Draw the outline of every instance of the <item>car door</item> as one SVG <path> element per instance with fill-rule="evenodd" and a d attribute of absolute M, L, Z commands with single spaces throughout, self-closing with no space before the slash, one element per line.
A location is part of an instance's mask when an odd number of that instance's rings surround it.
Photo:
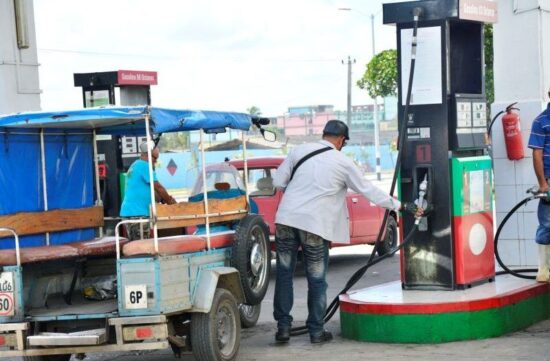
<path fill-rule="evenodd" d="M 347 192 L 347 199 L 348 209 L 351 208 L 350 216 L 352 229 L 351 231 L 352 237 L 352 243 L 360 243 L 371 242 L 377 236 L 379 229 L 379 220 L 381 208 L 377 206 L 362 195 L 355 192 Z"/>

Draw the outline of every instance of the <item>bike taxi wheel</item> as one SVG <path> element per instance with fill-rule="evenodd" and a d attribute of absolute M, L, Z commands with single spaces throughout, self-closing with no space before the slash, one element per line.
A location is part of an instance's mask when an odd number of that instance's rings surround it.
<path fill-rule="evenodd" d="M 269 240 L 269 231 L 268 227 L 260 216 L 256 215 L 248 215 L 242 219 L 236 229 L 235 238 L 232 249 L 231 264 L 238 270 L 245 297 L 245 303 L 249 305 L 255 305 L 261 303 L 267 291 L 271 266 L 271 256 Z"/>
<path fill-rule="evenodd" d="M 242 328 L 250 328 L 256 325 L 260 315 L 261 311 L 261 304 L 253 305 L 244 304 L 240 304 L 239 309 L 240 319 Z"/>
<path fill-rule="evenodd" d="M 208 313 L 193 313 L 191 321 L 191 343 L 193 353 L 197 361 L 230 361 L 236 359 L 240 344 L 240 336 L 241 328 L 238 309 L 235 297 L 227 290 L 218 288 L 215 293 L 210 312 Z"/>
<path fill-rule="evenodd" d="M 71 354 L 64 354 L 62 355 L 52 355 L 32 356 L 24 356 L 23 359 L 25 361 L 69 361 L 71 357 Z"/>

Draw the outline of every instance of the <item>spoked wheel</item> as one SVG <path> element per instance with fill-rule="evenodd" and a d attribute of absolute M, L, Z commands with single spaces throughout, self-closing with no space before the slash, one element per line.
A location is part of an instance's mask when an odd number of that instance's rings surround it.
<path fill-rule="evenodd" d="M 194 355 L 197 361 L 228 361 L 235 360 L 240 346 L 240 336 L 241 328 L 238 309 L 235 297 L 228 291 L 224 289 L 218 288 L 215 293 L 211 309 L 209 313 L 193 313 L 191 323 L 191 343 Z"/>
<path fill-rule="evenodd" d="M 261 311 L 261 304 L 254 305 L 240 304 L 239 307 L 239 311 L 241 323 L 242 328 L 250 328 L 256 325 L 260 315 Z"/>
<path fill-rule="evenodd" d="M 397 222 L 393 216 L 389 215 L 387 219 L 386 225 L 385 236 L 381 241 L 381 243 L 378 247 L 378 256 L 382 256 L 388 253 L 397 246 Z"/>
<path fill-rule="evenodd" d="M 239 272 L 240 277 L 245 297 L 246 304 L 251 305 L 258 305 L 263 299 L 267 290 L 271 265 L 271 255 L 269 241 L 269 229 L 261 217 L 257 215 L 248 215 L 242 219 L 237 227 L 235 235 L 235 240 L 232 250 L 232 264 Z"/>

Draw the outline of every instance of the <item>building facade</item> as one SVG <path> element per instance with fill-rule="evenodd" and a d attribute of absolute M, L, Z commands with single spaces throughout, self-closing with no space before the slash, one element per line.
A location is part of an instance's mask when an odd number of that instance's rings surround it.
<path fill-rule="evenodd" d="M 281 116 L 277 117 L 276 124 L 286 138 L 299 142 L 320 136 L 327 121 L 333 119 L 337 119 L 347 122 L 347 111 L 335 110 L 332 105 L 317 105 L 315 106 L 309 106 L 289 107 L 288 112 Z M 358 105 L 352 107 L 350 134 L 351 143 L 358 144 L 367 144 L 374 143 L 374 104 Z M 397 133 L 397 102 L 394 96 L 389 98 L 385 98 L 383 103 L 378 105 L 378 114 L 380 137 L 382 144 L 391 142 Z"/>
<path fill-rule="evenodd" d="M 40 95 L 38 69 L 36 37 L 35 32 L 33 0 L 15 0 L 11 1 L 0 1 L 0 114 L 24 111 L 40 110 Z"/>

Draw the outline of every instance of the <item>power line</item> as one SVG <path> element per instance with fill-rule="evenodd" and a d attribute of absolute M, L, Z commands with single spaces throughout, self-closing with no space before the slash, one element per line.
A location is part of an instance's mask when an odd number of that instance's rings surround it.
<path fill-rule="evenodd" d="M 129 53 L 116 53 L 93 51 L 77 50 L 46 48 L 40 48 L 37 50 L 46 52 L 72 54 L 82 55 L 103 56 L 133 57 L 179 60 L 184 56 L 162 55 L 143 54 Z M 216 56 L 215 59 L 229 60 L 241 62 L 244 59 L 252 59 L 270 62 L 279 62 L 283 63 L 292 62 L 334 62 L 340 59 L 335 58 L 278 58 L 256 59 L 250 56 L 232 57 Z M 213 60 L 212 56 L 198 56 L 195 55 L 191 57 Z"/>

